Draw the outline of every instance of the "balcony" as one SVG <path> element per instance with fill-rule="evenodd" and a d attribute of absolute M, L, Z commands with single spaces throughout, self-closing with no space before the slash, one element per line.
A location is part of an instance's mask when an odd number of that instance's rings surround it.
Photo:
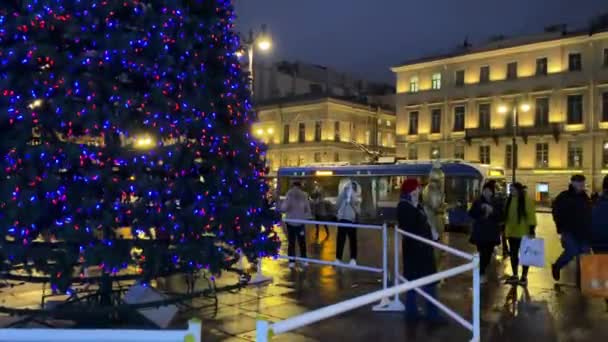
<path fill-rule="evenodd" d="M 517 136 L 522 138 L 526 144 L 529 136 L 535 136 L 552 135 L 557 143 L 561 134 L 564 130 L 564 123 L 551 123 L 544 125 L 518 127 Z M 510 125 L 502 128 L 470 128 L 465 130 L 465 140 L 470 144 L 473 139 L 493 138 L 497 145 L 500 137 L 510 137 L 513 133 L 513 127 Z"/>

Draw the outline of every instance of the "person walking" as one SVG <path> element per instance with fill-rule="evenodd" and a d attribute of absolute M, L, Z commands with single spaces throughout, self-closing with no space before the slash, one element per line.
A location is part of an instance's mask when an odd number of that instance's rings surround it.
<path fill-rule="evenodd" d="M 401 189 L 401 197 L 397 209 L 397 218 L 400 229 L 405 231 L 427 239 L 432 240 L 433 236 L 432 229 L 429 224 L 428 219 L 422 206 L 419 201 L 421 189 L 419 182 L 415 179 L 406 179 L 403 183 Z M 437 269 L 434 251 L 432 246 L 416 240 L 404 236 L 402 240 L 403 272 L 406 279 L 412 281 L 436 273 Z M 418 320 L 417 292 L 411 290 L 406 293 L 406 313 L 408 320 Z M 439 317 L 438 311 L 435 305 L 427 301 L 426 318 L 431 321 L 437 321 Z M 422 287 L 425 292 L 434 298 L 436 297 L 436 289 L 437 283 L 433 283 Z"/>
<path fill-rule="evenodd" d="M 508 240 L 512 273 L 511 277 L 507 278 L 507 283 L 514 284 L 518 284 L 525 287 L 528 283 L 527 277 L 529 268 L 528 266 L 522 266 L 522 276 L 518 279 L 519 255 L 521 241 L 524 236 L 535 236 L 536 218 L 535 206 L 533 202 L 526 194 L 524 186 L 517 182 L 511 185 L 510 194 L 507 200 L 505 208 L 505 234 Z"/>
<path fill-rule="evenodd" d="M 591 242 L 591 246 L 594 253 L 608 253 L 608 175 L 604 177 L 602 185 L 602 193 L 599 195 L 595 205 L 592 210 Z"/>
<path fill-rule="evenodd" d="M 501 223 L 503 219 L 502 208 L 496 199 L 496 194 L 495 183 L 489 182 L 483 186 L 481 195 L 473 204 L 468 213 L 474 221 L 470 241 L 472 244 L 476 245 L 480 256 L 480 266 L 481 284 L 487 283 L 486 270 L 489 264 L 496 246 L 500 244 L 501 238 Z"/>
<path fill-rule="evenodd" d="M 349 181 L 340 192 L 336 205 L 338 209 L 337 214 L 338 223 L 356 223 L 360 214 L 360 210 L 361 200 L 358 191 L 357 183 Z M 338 227 L 336 254 L 336 262 L 341 262 L 343 253 L 347 235 L 348 236 L 351 256 L 350 265 L 357 265 L 357 233 L 356 228 L 348 227 Z"/>
<path fill-rule="evenodd" d="M 282 207 L 282 211 L 286 214 L 286 219 L 303 220 L 311 219 L 312 216 L 308 194 L 302 190 L 301 183 L 296 181 L 292 185 L 291 189 L 287 192 L 285 200 Z M 296 240 L 298 243 L 301 257 L 305 258 L 307 257 L 305 233 L 305 224 L 287 223 L 288 247 L 288 257 L 294 257 L 295 255 L 295 248 Z M 289 260 L 289 268 L 295 267 L 295 260 L 291 258 Z M 300 264 L 305 267 L 308 263 L 304 262 Z"/>
<path fill-rule="evenodd" d="M 567 265 L 571 260 L 589 251 L 590 237 L 591 233 L 592 207 L 590 199 L 585 191 L 585 177 L 579 174 L 571 177 L 569 188 L 558 195 L 553 203 L 552 214 L 557 228 L 557 232 L 561 235 L 561 241 L 564 251 L 555 262 L 552 266 L 552 275 L 555 281 L 560 281 L 561 269 Z"/>
<path fill-rule="evenodd" d="M 323 191 L 320 187 L 316 187 L 314 191 L 311 196 L 312 202 L 312 210 L 315 221 L 329 221 L 330 217 L 328 208 L 329 204 L 324 197 Z M 326 235 L 325 239 L 329 238 L 329 228 L 327 224 L 324 224 L 325 233 Z M 316 224 L 316 230 L 315 239 L 318 240 L 319 236 L 319 224 Z"/>

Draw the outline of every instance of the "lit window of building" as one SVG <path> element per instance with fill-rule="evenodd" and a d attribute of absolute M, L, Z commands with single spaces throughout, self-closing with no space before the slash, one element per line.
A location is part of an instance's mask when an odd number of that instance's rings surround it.
<path fill-rule="evenodd" d="M 577 142 L 568 142 L 568 167 L 571 168 L 580 168 L 582 167 L 583 155 L 583 149 L 581 143 Z"/>
<path fill-rule="evenodd" d="M 434 73 L 432 76 L 432 89 L 437 90 L 441 89 L 441 73 Z"/>
<path fill-rule="evenodd" d="M 536 167 L 539 168 L 547 168 L 549 164 L 548 162 L 549 152 L 549 147 L 547 143 L 537 143 L 536 146 Z"/>
<path fill-rule="evenodd" d="M 419 78 L 416 76 L 414 76 L 410 78 L 410 86 L 409 88 L 410 92 L 414 93 L 419 91 Z"/>
<path fill-rule="evenodd" d="M 461 144 L 456 144 L 454 147 L 454 158 L 456 159 L 460 159 L 464 160 L 465 158 L 465 146 Z"/>

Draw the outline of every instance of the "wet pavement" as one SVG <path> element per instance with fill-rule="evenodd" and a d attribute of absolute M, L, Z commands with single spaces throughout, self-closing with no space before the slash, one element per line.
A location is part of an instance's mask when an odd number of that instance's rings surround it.
<path fill-rule="evenodd" d="M 382 280 L 378 274 L 314 265 L 294 270 L 288 269 L 286 260 L 266 260 L 263 265 L 264 273 L 273 277 L 273 283 L 259 287 L 249 287 L 234 293 L 219 294 L 217 312 L 213 306 L 186 312 L 175 320 L 174 327 L 184 328 L 187 317 L 200 317 L 203 321 L 203 341 L 255 341 L 255 325 L 258 318 L 274 322 L 380 289 Z M 504 275 L 510 273 L 510 264 L 497 257 L 490 266 L 489 283 L 482 287 L 482 341 L 608 341 L 608 308 L 603 300 L 585 298 L 571 285 L 556 286 L 551 276 L 550 267 L 530 269 L 528 289 L 503 284 Z M 469 341 L 472 334 L 450 318 L 444 326 L 430 325 L 423 322 L 406 323 L 403 313 L 374 313 L 369 306 L 272 338 L 274 341 L 409 341 Z M 470 321 L 472 302 L 472 276 L 467 273 L 442 282 L 438 292 L 441 301 Z M 381 248 L 380 231 L 359 231 L 359 264 L 381 267 Z M 562 250 L 550 214 L 538 214 L 539 225 L 537 235 L 545 239 L 547 265 L 554 261 Z M 308 228 L 308 255 L 330 261 L 335 260 L 335 229 L 331 228 L 328 239 L 321 228 L 321 240 L 315 239 L 314 228 Z M 469 237 L 453 232 L 445 238 L 448 244 L 462 250 L 473 252 L 473 248 L 467 241 Z M 441 255 L 441 268 L 445 269 L 465 262 L 456 257 Z M 562 283 L 575 282 L 574 264 L 562 271 Z M 22 305 L 29 305 L 23 294 L 13 294 L 7 299 L 7 293 L 1 293 L 0 298 L 2 302 L 21 300 Z M 235 281 L 230 275 L 224 275 L 217 280 L 217 286 Z M 196 307 L 207 305 L 210 301 L 196 300 L 189 303 Z"/>

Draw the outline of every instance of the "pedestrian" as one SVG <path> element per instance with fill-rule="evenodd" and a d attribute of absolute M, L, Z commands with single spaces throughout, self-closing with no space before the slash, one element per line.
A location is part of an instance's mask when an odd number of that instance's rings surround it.
<path fill-rule="evenodd" d="M 496 198 L 495 182 L 487 182 L 483 187 L 481 195 L 473 204 L 469 212 L 469 214 L 474 221 L 470 241 L 476 246 L 480 256 L 480 266 L 481 284 L 487 283 L 486 270 L 492 257 L 495 247 L 500 244 L 501 224 L 503 219 L 502 208 Z"/>
<path fill-rule="evenodd" d="M 292 185 L 291 189 L 287 192 L 285 200 L 282 207 L 282 211 L 286 214 L 286 219 L 301 220 L 307 220 L 312 218 L 312 216 L 308 194 L 302 190 L 302 186 L 300 182 L 296 181 Z M 287 223 L 288 247 L 288 257 L 295 257 L 295 245 L 297 240 L 299 247 L 301 258 L 307 258 L 306 248 L 305 231 L 305 225 L 296 223 Z M 289 260 L 289 268 L 295 267 L 295 260 L 291 258 Z M 304 262 L 300 264 L 305 267 L 308 263 Z"/>
<path fill-rule="evenodd" d="M 312 209 L 313 215 L 316 221 L 330 221 L 329 208 L 329 204 L 324 197 L 322 188 L 316 187 L 311 196 L 312 202 Z M 326 235 L 325 239 L 329 238 L 329 228 L 327 224 L 324 224 L 325 233 Z M 318 240 L 319 236 L 319 224 L 316 224 L 316 230 L 315 239 Z"/>
<path fill-rule="evenodd" d="M 358 184 L 349 180 L 340 193 L 336 205 L 338 209 L 337 214 L 338 223 L 348 223 L 352 224 L 357 222 L 360 211 L 361 200 L 358 191 Z M 341 262 L 344 248 L 347 236 L 348 236 L 351 256 L 350 265 L 357 265 L 357 233 L 356 228 L 339 226 L 337 236 L 336 258 L 336 262 Z"/>
<path fill-rule="evenodd" d="M 403 230 L 429 240 L 433 240 L 433 233 L 424 210 L 419 200 L 421 189 L 420 183 L 415 179 L 406 179 L 401 186 L 401 197 L 397 209 L 397 215 L 399 227 Z M 435 254 L 432 246 L 414 239 L 404 236 L 402 240 L 403 271 L 406 279 L 411 281 L 431 275 L 437 272 Z M 418 320 L 417 294 L 413 289 L 406 293 L 406 313 L 408 320 Z M 426 316 L 429 321 L 439 321 L 438 311 L 435 305 L 427 301 Z M 426 285 L 421 289 L 434 298 L 436 298 L 436 289 L 437 283 Z"/>
<path fill-rule="evenodd" d="M 557 232 L 561 235 L 561 241 L 564 251 L 552 266 L 552 275 L 555 281 L 559 281 L 560 277 L 561 269 L 569 263 L 572 259 L 577 258 L 582 254 L 587 253 L 590 249 L 592 205 L 590 199 L 585 191 L 585 177 L 579 174 L 571 177 L 569 188 L 558 195 L 553 203 L 552 214 L 557 228 Z"/>
<path fill-rule="evenodd" d="M 602 187 L 602 192 L 598 197 L 597 201 L 592 211 L 591 245 L 594 253 L 608 253 L 608 175 L 604 177 Z"/>
<path fill-rule="evenodd" d="M 518 284 L 525 287 L 528 283 L 527 278 L 529 266 L 522 266 L 522 273 L 521 278 L 518 278 L 519 257 L 519 252 L 522 239 L 525 236 L 535 236 L 536 218 L 535 207 L 534 203 L 526 194 L 524 186 L 517 182 L 511 185 L 509 197 L 507 199 L 504 216 L 505 226 L 505 234 L 508 240 L 512 275 L 507 279 L 507 283 L 514 284 Z"/>

